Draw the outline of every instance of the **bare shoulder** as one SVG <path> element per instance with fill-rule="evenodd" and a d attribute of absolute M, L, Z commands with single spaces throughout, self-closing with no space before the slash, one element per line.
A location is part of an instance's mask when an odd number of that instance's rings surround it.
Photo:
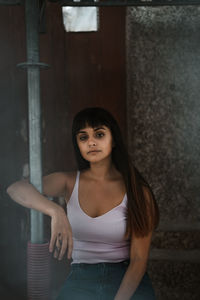
<path fill-rule="evenodd" d="M 69 172 L 65 172 L 64 174 L 66 182 L 66 186 L 67 190 L 72 190 L 74 186 L 76 180 L 77 172 L 78 171 L 71 171 Z"/>
<path fill-rule="evenodd" d="M 73 172 L 55 172 L 50 174 L 43 177 L 43 193 L 49 196 L 54 196 L 52 197 L 61 196 L 65 196 L 68 192 L 73 184 L 74 177 L 75 179 L 76 177 L 76 173 L 75 171 Z"/>

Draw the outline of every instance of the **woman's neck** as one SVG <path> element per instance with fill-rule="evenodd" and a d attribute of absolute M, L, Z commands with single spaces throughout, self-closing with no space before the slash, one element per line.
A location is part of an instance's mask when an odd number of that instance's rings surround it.
<path fill-rule="evenodd" d="M 114 177 L 112 176 L 116 176 L 116 172 L 117 174 L 118 172 L 115 167 L 112 161 L 108 162 L 106 162 L 92 163 L 90 164 L 90 168 L 88 169 L 88 173 L 93 179 L 100 180 L 106 180 L 112 178 Z"/>

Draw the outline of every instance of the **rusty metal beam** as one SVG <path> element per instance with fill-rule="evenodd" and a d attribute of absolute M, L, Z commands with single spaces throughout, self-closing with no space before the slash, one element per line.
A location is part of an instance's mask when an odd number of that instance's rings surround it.
<path fill-rule="evenodd" d="M 177 6 L 196 5 L 200 5 L 200 0 L 103 0 L 103 1 L 85 0 L 75 1 L 71 0 L 48 0 L 51 2 L 58 2 L 63 6 L 99 6 L 97 7 L 104 6 L 154 6 Z"/>

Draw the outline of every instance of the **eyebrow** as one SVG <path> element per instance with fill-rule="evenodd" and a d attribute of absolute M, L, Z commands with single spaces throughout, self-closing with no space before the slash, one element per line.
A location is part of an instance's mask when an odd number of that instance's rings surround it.
<path fill-rule="evenodd" d="M 93 129 L 95 130 L 93 131 L 96 131 L 100 129 L 102 129 L 106 131 L 106 129 L 102 127 L 98 127 Z M 77 132 L 77 134 L 82 133 L 88 133 L 85 131 L 81 130 Z"/>

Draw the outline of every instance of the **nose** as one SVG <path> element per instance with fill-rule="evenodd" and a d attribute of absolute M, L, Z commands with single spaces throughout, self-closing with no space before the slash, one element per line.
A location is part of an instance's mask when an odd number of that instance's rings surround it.
<path fill-rule="evenodd" d="M 93 138 L 90 138 L 88 141 L 88 143 L 89 147 L 94 146 L 96 146 L 96 143 Z"/>

